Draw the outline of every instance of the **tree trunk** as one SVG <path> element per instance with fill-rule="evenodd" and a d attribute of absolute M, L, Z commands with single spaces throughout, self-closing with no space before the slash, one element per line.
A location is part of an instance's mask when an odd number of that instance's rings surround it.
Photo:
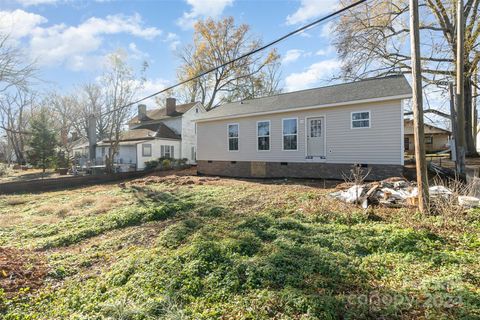
<path fill-rule="evenodd" d="M 464 95 L 465 117 L 465 127 L 466 149 L 466 156 L 476 156 L 477 154 L 475 143 L 476 137 L 474 134 L 475 129 L 474 127 L 475 121 L 473 117 L 473 111 L 475 107 L 473 104 L 472 80 L 471 76 L 464 76 Z"/>

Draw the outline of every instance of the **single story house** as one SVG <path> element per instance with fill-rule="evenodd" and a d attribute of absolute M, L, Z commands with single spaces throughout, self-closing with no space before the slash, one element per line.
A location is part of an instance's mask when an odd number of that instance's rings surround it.
<path fill-rule="evenodd" d="M 89 143 L 87 138 L 80 138 L 73 141 L 71 142 L 69 148 L 71 151 L 70 157 L 73 159 L 74 163 L 78 165 L 83 166 L 88 162 L 89 158 Z"/>
<path fill-rule="evenodd" d="M 370 180 L 402 175 L 404 160 L 404 123 L 403 100 L 411 98 L 411 87 L 403 75 L 390 76 L 281 94 L 223 105 L 203 114 L 197 121 L 197 170 L 199 174 L 239 177 L 261 177 L 278 178 L 282 177 L 342 179 L 344 175 L 348 175 L 354 163 L 370 170 Z"/>
<path fill-rule="evenodd" d="M 157 159 L 161 157 L 180 159 L 181 140 L 180 136 L 163 123 L 155 124 L 156 130 L 144 129 L 133 129 L 122 133 L 120 138 L 118 152 L 114 158 L 114 162 L 122 168 L 122 171 L 137 170 L 143 170 L 145 166 L 145 162 L 150 160 Z M 105 140 L 98 143 L 96 149 L 96 164 L 103 164 L 111 143 Z"/>
<path fill-rule="evenodd" d="M 424 140 L 425 150 L 426 153 L 433 153 L 441 151 L 448 150 L 450 147 L 449 142 L 450 144 L 451 131 L 427 124 L 424 124 L 424 128 L 425 138 Z M 404 126 L 404 147 L 405 153 L 410 154 L 415 154 L 415 149 L 413 127 L 413 120 L 409 119 L 405 119 Z"/>

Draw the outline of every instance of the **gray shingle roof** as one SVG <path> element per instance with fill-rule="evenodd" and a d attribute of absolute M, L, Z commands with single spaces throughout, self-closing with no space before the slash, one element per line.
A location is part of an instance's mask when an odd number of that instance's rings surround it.
<path fill-rule="evenodd" d="M 182 138 L 171 129 L 163 123 L 158 124 L 152 125 L 148 128 L 137 128 L 126 131 L 121 133 L 120 137 L 120 141 L 126 142 L 124 141 L 154 140 L 155 138 L 174 139 L 179 140 Z M 110 142 L 106 138 L 103 142 Z"/>
<path fill-rule="evenodd" d="M 199 120 L 207 119 L 240 116 L 249 114 L 260 113 L 276 112 L 284 110 L 288 111 L 311 106 L 316 106 L 378 98 L 384 98 L 394 96 L 410 95 L 412 90 L 406 78 L 402 75 L 394 75 L 386 77 L 369 79 L 353 82 L 305 90 L 286 93 L 265 97 L 222 105 L 204 114 Z"/>
<path fill-rule="evenodd" d="M 181 139 L 180 135 L 177 134 L 171 129 L 166 125 L 164 123 L 160 122 L 161 123 L 154 123 L 139 125 L 139 126 L 132 129 L 129 131 L 134 131 L 144 129 L 150 130 L 156 132 L 156 133 L 155 137 L 159 138 L 174 139 Z"/>

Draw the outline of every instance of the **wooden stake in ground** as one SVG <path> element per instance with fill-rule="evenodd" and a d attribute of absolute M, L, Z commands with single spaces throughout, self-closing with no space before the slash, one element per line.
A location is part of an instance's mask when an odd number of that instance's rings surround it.
<path fill-rule="evenodd" d="M 464 31 L 463 0 L 457 0 L 457 48 L 456 71 L 456 99 L 457 121 L 457 131 L 458 135 L 457 144 L 458 155 L 457 156 L 459 174 L 461 175 L 465 174 L 465 164 L 466 142 L 465 110 L 464 103 L 464 80 L 463 76 L 464 68 Z"/>
<path fill-rule="evenodd" d="M 410 0 L 410 30 L 412 70 L 413 103 L 414 129 L 415 156 L 416 162 L 417 183 L 418 187 L 419 209 L 421 213 L 428 213 L 429 203 L 429 195 L 427 171 L 425 155 L 424 134 L 423 107 L 422 80 L 421 75 L 420 52 L 419 25 L 419 21 L 418 0 Z"/>

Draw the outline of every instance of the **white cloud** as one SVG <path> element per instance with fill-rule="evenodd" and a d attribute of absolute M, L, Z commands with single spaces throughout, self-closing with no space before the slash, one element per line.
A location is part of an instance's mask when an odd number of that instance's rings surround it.
<path fill-rule="evenodd" d="M 169 81 L 161 78 L 158 78 L 154 79 L 150 79 L 144 82 L 143 86 L 137 93 L 136 98 L 139 99 L 148 96 L 165 88 L 170 84 Z M 142 103 L 146 104 L 149 109 L 158 107 L 156 106 L 155 97 L 148 99 L 143 102 Z"/>
<path fill-rule="evenodd" d="M 292 50 L 288 50 L 284 56 L 283 60 L 282 58 L 282 63 L 285 64 L 293 62 L 297 60 L 301 57 L 304 52 L 303 50 L 295 49 L 290 49 Z"/>
<path fill-rule="evenodd" d="M 333 46 L 329 46 L 325 49 L 320 49 L 317 51 L 316 51 L 315 55 L 320 56 L 325 56 L 330 54 L 334 52 L 335 52 L 335 48 Z"/>
<path fill-rule="evenodd" d="M 28 35 L 39 25 L 47 22 L 47 19 L 43 16 L 17 9 L 13 11 L 0 11 L 0 32 L 9 35 L 9 37 L 15 40 L 24 37 Z"/>
<path fill-rule="evenodd" d="M 105 65 L 106 61 L 106 55 L 97 55 L 93 54 L 85 55 L 80 54 L 78 55 L 74 55 L 68 58 L 66 62 L 68 68 L 74 71 L 97 71 Z"/>
<path fill-rule="evenodd" d="M 320 32 L 320 36 L 324 38 L 329 38 L 332 36 L 334 29 L 334 24 L 332 21 L 328 21 L 325 25 L 323 25 Z"/>
<path fill-rule="evenodd" d="M 199 18 L 210 17 L 215 18 L 219 17 L 227 6 L 231 6 L 233 4 L 233 0 L 185 0 L 191 6 L 191 10 L 188 12 L 184 12 L 182 16 L 177 21 L 177 25 L 185 29 L 192 28 L 194 24 Z"/>
<path fill-rule="evenodd" d="M 132 59 L 145 61 L 149 59 L 149 54 L 140 50 L 134 42 L 130 42 L 128 46 L 130 53 L 129 55 Z"/>
<path fill-rule="evenodd" d="M 18 38 L 29 37 L 29 50 L 32 58 L 36 58 L 39 65 L 65 64 L 75 70 L 79 70 L 83 67 L 88 69 L 90 64 L 102 60 L 101 55 L 96 54 L 103 44 L 104 36 L 122 33 L 149 40 L 156 38 L 161 34 L 161 30 L 153 27 L 144 27 L 141 16 L 137 13 L 131 16 L 119 15 L 110 15 L 103 18 L 93 17 L 76 26 L 70 26 L 63 24 L 58 24 L 47 27 L 40 26 L 48 21 L 42 16 L 20 10 L 10 11 L 0 11 L 0 26 L 4 29 L 12 29 L 12 37 Z"/>
<path fill-rule="evenodd" d="M 59 1 L 60 0 L 17 0 L 15 1 L 25 7 L 32 6 L 40 5 L 45 4 L 53 4 Z"/>
<path fill-rule="evenodd" d="M 306 22 L 312 19 L 317 18 L 324 14 L 329 13 L 333 10 L 338 6 L 338 0 L 301 0 L 301 4 L 297 11 L 292 14 L 287 16 L 286 21 L 287 24 L 290 25 L 298 24 Z"/>
<path fill-rule="evenodd" d="M 169 44 L 169 48 L 173 51 L 176 51 L 178 47 L 181 43 L 179 36 L 177 34 L 170 32 L 167 35 L 166 39 L 164 41 L 168 43 Z"/>
<path fill-rule="evenodd" d="M 305 89 L 311 87 L 316 84 L 323 80 L 328 80 L 332 76 L 334 72 L 338 70 L 340 66 L 340 62 L 335 59 L 330 59 L 315 63 L 311 65 L 303 72 L 297 73 L 293 73 L 289 75 L 285 78 L 285 84 L 287 91 L 293 91 Z"/>

